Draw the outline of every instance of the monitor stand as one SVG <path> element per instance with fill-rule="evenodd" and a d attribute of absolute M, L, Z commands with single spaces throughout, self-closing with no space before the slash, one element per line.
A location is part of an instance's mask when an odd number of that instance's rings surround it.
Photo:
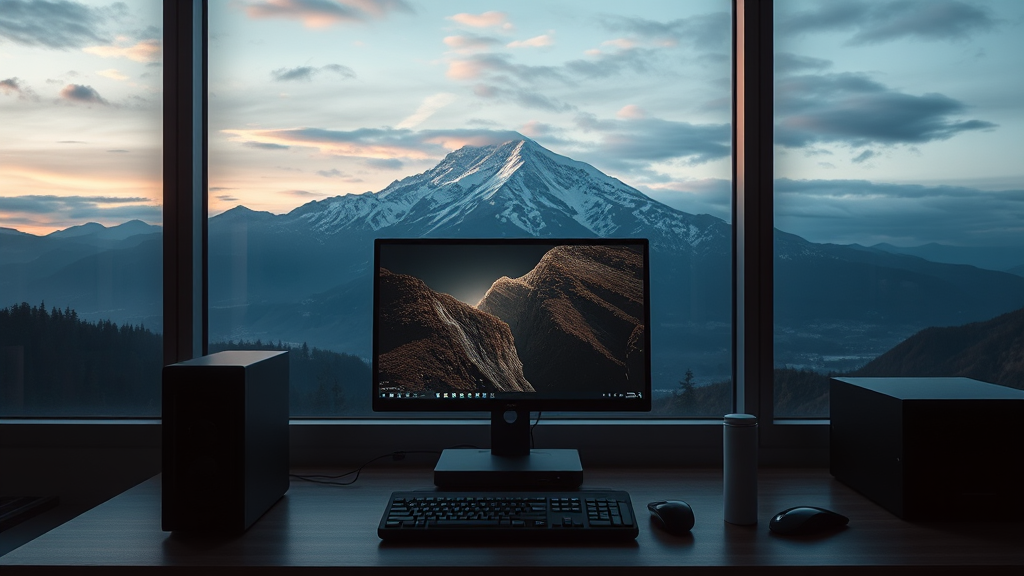
<path fill-rule="evenodd" d="M 528 410 L 492 411 L 491 420 L 491 449 L 445 449 L 434 468 L 434 484 L 442 489 L 483 490 L 514 489 L 552 489 L 569 490 L 578 488 L 582 483 L 583 473 L 578 451 L 574 449 L 530 449 L 530 419 Z"/>

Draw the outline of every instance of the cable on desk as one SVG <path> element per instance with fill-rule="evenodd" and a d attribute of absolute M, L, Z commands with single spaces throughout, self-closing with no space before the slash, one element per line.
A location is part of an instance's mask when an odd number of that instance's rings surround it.
<path fill-rule="evenodd" d="M 535 448 L 534 434 L 534 430 L 539 423 L 541 418 L 542 412 L 538 410 L 537 418 L 535 422 L 530 429 L 530 445 L 531 449 Z"/>
<path fill-rule="evenodd" d="M 341 474 L 333 475 L 314 474 L 310 475 L 289 474 L 289 476 L 296 479 L 314 483 L 337 486 L 346 486 L 354 484 L 359 478 L 362 470 L 369 465 L 380 460 L 391 457 L 392 461 L 400 461 L 405 459 L 406 455 L 413 454 L 435 454 L 440 455 L 442 451 L 436 450 L 413 450 L 411 451 L 396 451 L 378 456 L 367 461 L 358 467 L 352 470 Z M 459 445 L 452 448 L 479 448 L 473 445 Z M 351 480 L 345 481 L 336 481 L 347 476 L 355 475 Z"/>

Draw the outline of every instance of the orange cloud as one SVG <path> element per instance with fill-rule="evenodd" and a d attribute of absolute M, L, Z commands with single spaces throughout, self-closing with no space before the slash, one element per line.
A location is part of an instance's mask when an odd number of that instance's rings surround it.
<path fill-rule="evenodd" d="M 449 78 L 457 80 L 463 80 L 479 78 L 488 66 L 483 62 L 479 60 L 454 60 L 449 63 L 449 68 L 445 75 Z"/>
<path fill-rule="evenodd" d="M 160 60 L 161 56 L 161 48 L 160 41 L 156 39 L 149 39 L 140 41 L 133 45 L 122 45 L 125 39 L 123 38 L 118 38 L 118 45 L 98 46 L 94 46 L 83 48 L 84 52 L 107 58 L 116 58 L 123 57 L 138 62 L 145 63 L 156 62 Z"/>

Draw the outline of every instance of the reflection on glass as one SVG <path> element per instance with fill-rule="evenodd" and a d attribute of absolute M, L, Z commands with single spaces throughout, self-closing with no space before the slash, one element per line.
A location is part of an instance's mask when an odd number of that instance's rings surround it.
<path fill-rule="evenodd" d="M 879 376 L 962 376 L 1018 387 L 1024 383 L 1019 362 L 1014 367 L 1010 347 L 1024 325 L 1024 171 L 1020 159 L 1024 153 L 1024 82 L 1017 70 L 1024 43 L 1020 28 L 1024 5 L 1015 1 L 959 2 L 786 2 L 775 2 L 775 225 L 775 416 L 828 416 L 828 375 Z"/>
<path fill-rule="evenodd" d="M 0 416 L 158 415 L 161 356 L 161 116 L 162 104 L 161 3 L 141 0 L 125 2 L 30 2 L 4 7 L 0 29 L 0 240 Z"/>
<path fill-rule="evenodd" d="M 292 375 L 292 415 L 368 414 L 372 240 L 376 237 L 630 237 L 650 237 L 652 253 L 652 337 L 655 415 L 720 415 L 731 406 L 730 219 L 731 18 L 728 0 L 697 2 L 609 2 L 493 3 L 483 10 L 477 2 L 377 2 L 312 5 L 215 2 L 210 14 L 210 331 L 211 347 L 290 347 L 306 376 Z"/>

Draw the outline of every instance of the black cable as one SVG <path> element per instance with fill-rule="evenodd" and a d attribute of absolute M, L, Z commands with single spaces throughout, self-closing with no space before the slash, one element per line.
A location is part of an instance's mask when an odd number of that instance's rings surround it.
<path fill-rule="evenodd" d="M 539 423 L 542 413 L 541 411 L 538 411 L 537 421 L 531 426 L 530 431 L 530 437 L 531 449 L 535 448 L 534 434 L 534 430 Z"/>
<path fill-rule="evenodd" d="M 395 461 L 404 460 L 406 455 L 411 454 L 441 454 L 441 451 L 433 450 L 414 450 L 410 451 L 397 451 L 381 455 L 371 459 L 351 471 L 335 475 L 314 474 L 310 475 L 289 474 L 290 477 L 309 482 L 337 486 L 348 486 L 353 484 L 358 480 L 362 470 L 367 466 L 379 460 L 390 457 Z M 355 474 L 351 481 L 339 482 L 334 481 L 334 480 Z M 454 448 L 471 448 L 478 449 L 478 446 L 465 444 L 452 447 Z"/>
<path fill-rule="evenodd" d="M 396 451 L 391 453 L 378 456 L 367 461 L 358 467 L 348 472 L 336 475 L 324 475 L 320 474 L 306 475 L 290 474 L 291 477 L 308 482 L 338 486 L 347 486 L 353 484 L 358 480 L 362 470 L 367 466 L 379 460 L 390 457 L 395 461 L 403 460 L 407 454 L 440 454 L 440 451 Z M 354 474 L 355 476 L 351 480 L 341 482 L 333 481 Z"/>

